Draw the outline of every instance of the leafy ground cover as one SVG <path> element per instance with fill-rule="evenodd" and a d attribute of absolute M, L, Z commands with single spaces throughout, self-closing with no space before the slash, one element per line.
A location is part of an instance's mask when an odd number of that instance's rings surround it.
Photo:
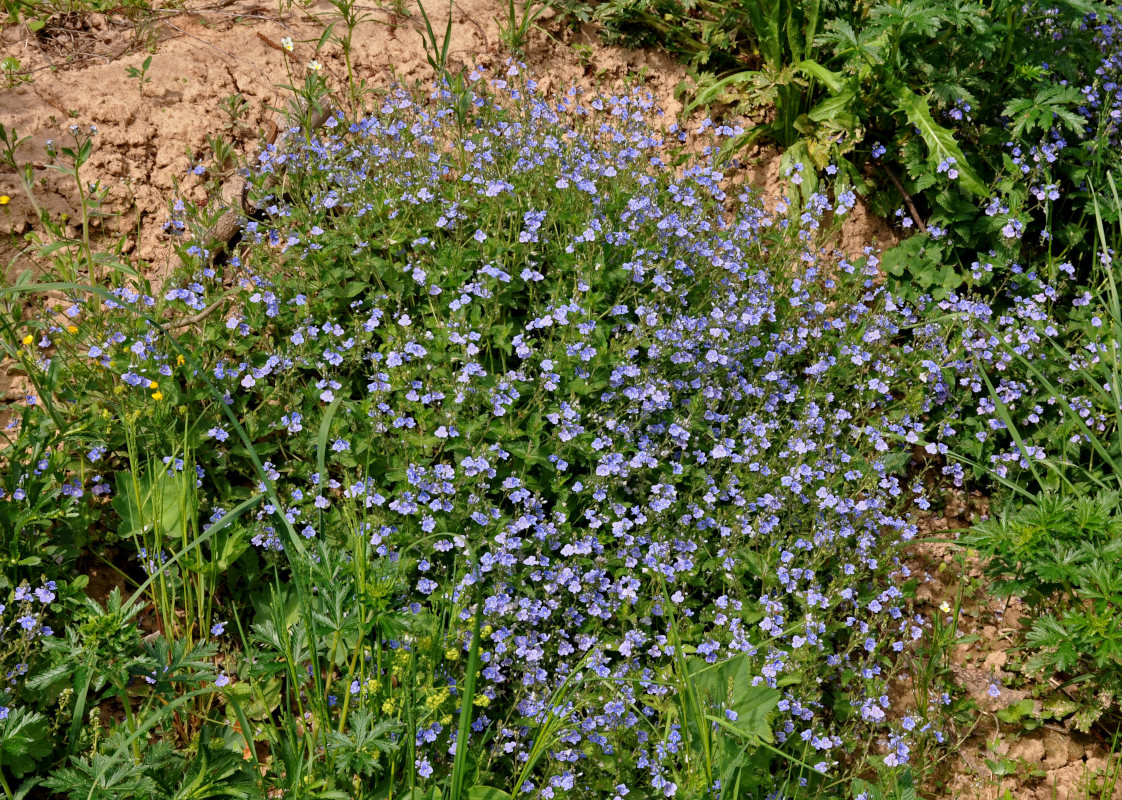
<path fill-rule="evenodd" d="M 987 2 L 771 3 L 735 0 L 725 3 L 616 1 L 566 5 L 577 18 L 598 20 L 612 39 L 667 47 L 696 68 L 693 102 L 734 112 L 761 111 L 763 120 L 726 144 L 727 156 L 744 156 L 751 143 L 768 140 L 784 148 L 784 168 L 800 183 L 804 201 L 831 168 L 839 171 L 884 214 L 919 234 L 885 257 L 884 268 L 910 298 L 975 290 L 1018 265 L 1039 264 L 1053 282 L 1067 268 L 1085 280 L 1092 271 L 1094 200 L 1109 205 L 1105 174 L 1116 166 L 1118 36 L 1113 6 L 1090 3 Z"/>
<path fill-rule="evenodd" d="M 49 226 L 38 257 L 52 259 L 58 282 L 25 275 L 5 288 L 1 344 L 32 386 L 5 429 L 3 614 L 0 779 L 8 796 L 133 797 L 911 797 L 955 740 L 962 708 L 941 678 L 956 634 L 956 606 L 920 614 L 905 549 L 942 485 L 984 485 L 1037 504 L 978 530 L 973 539 L 1007 589 L 1038 605 L 1042 622 L 1029 638 L 1045 670 L 1109 692 L 1110 641 L 1078 658 L 1047 637 L 1057 624 L 1113 631 L 1108 555 L 1116 549 L 1113 496 L 1078 497 L 1116 484 L 1118 310 L 1110 263 L 1110 212 L 1097 214 L 1098 272 L 1051 284 L 1048 270 L 1011 267 L 997 276 L 995 296 L 905 297 L 883 282 L 877 253 L 851 259 L 832 250 L 833 225 L 853 211 L 856 185 L 842 182 L 775 205 L 735 185 L 721 150 L 745 131 L 708 120 L 690 127 L 665 117 L 644 91 L 543 93 L 520 64 L 450 71 L 439 33 L 425 28 L 437 84 L 374 95 L 350 81 L 332 96 L 320 63 L 290 63 L 290 129 L 249 166 L 248 213 L 232 246 L 206 237 L 221 207 L 176 200 L 167 229 L 179 239 L 180 270 L 159 289 L 91 244 L 87 202 L 76 235 Z M 48 157 L 82 189 L 93 131 L 78 126 Z M 125 590 L 92 600 L 84 590 L 93 565 L 118 571 Z M 1043 512 L 1072 530 L 1052 553 L 1033 547 Z M 1101 727 L 1113 718 L 1113 702 L 1090 694 Z M 1025 569 L 1051 578 L 1052 586 L 1024 586 Z M 11 165 L 18 168 L 16 132 L 4 129 Z M 300 125 L 334 102 L 324 127 Z M 510 13 L 507 44 L 516 45 L 520 16 Z"/>
<path fill-rule="evenodd" d="M 1038 724 L 1052 716 L 1082 730 L 1105 714 L 1108 740 L 1115 726 L 1111 651 L 1118 634 L 1109 570 L 1117 537 L 1109 521 L 1118 463 L 1118 306 L 1114 256 L 1119 203 L 1113 180 L 1117 50 L 1115 8 L 1090 4 L 914 3 L 846 4 L 604 2 L 565 5 L 577 19 L 598 19 L 610 39 L 664 46 L 696 69 L 692 104 L 714 107 L 730 125 L 735 113 L 754 112 L 756 123 L 725 142 L 722 157 L 750 158 L 749 146 L 764 140 L 781 146 L 792 198 L 801 202 L 827 184 L 836 198 L 853 189 L 915 233 L 882 257 L 889 286 L 919 307 L 921 318 L 947 312 L 966 326 L 960 354 L 983 368 L 968 381 L 956 374 L 932 387 L 959 412 L 927 417 L 938 438 L 945 430 L 955 441 L 927 448 L 952 458 L 938 466 L 957 486 L 982 487 L 1005 509 L 997 521 L 987 521 L 959 543 L 978 547 L 1000 594 L 1027 604 L 1027 635 L 1015 644 L 1014 671 L 1039 682 L 1022 704 Z"/>

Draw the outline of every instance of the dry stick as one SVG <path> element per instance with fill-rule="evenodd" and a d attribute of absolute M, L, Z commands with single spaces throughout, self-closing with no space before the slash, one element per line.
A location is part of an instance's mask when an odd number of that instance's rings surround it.
<path fill-rule="evenodd" d="M 242 174 L 236 174 L 225 183 L 220 191 L 220 205 L 227 209 L 205 234 L 204 242 L 208 244 L 214 241 L 218 246 L 213 253 L 225 248 L 240 229 L 241 214 L 251 212 L 248 203 L 248 193 L 249 185 L 247 177 Z M 326 107 L 319 110 L 312 119 L 309 132 L 314 132 L 325 123 L 332 111 Z M 279 112 L 272 123 L 273 128 L 265 143 L 266 147 L 272 144 L 286 120 Z M 279 172 L 271 172 L 262 185 L 262 189 L 267 192 L 277 182 Z"/>
<path fill-rule="evenodd" d="M 202 311 L 176 321 L 165 326 L 166 330 L 177 330 L 191 326 L 204 320 L 220 307 L 226 299 L 226 297 L 221 297 L 202 310 Z"/>
<path fill-rule="evenodd" d="M 204 235 L 204 243 L 216 242 L 211 257 L 228 247 L 230 240 L 239 232 L 242 214 L 252 211 L 248 204 L 248 178 L 242 174 L 236 174 L 225 183 L 220 192 L 220 203 L 227 209 Z M 195 325 L 208 317 L 221 307 L 227 298 L 221 297 L 199 312 L 175 321 L 166 326 L 168 330 L 177 330 Z M 272 129 L 265 139 L 262 150 L 273 144 L 286 119 L 279 112 L 270 123 Z M 325 123 L 331 113 L 330 108 L 324 107 L 312 118 L 309 132 L 314 132 Z M 264 190 L 271 188 L 278 181 L 278 172 L 272 172 L 261 185 Z M 282 147 L 282 154 L 288 148 Z"/>
<path fill-rule="evenodd" d="M 919 229 L 921 233 L 926 233 L 927 229 L 910 195 L 895 175 L 886 165 L 882 165 L 882 168 L 891 181 L 901 194 L 913 220 Z"/>
<path fill-rule="evenodd" d="M 261 32 L 256 30 L 256 36 L 268 46 L 286 55 L 287 52 L 283 46 L 277 43 Z"/>

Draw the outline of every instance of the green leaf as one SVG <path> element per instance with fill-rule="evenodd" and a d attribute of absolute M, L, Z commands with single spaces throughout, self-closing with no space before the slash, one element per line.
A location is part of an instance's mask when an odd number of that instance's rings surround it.
<path fill-rule="evenodd" d="M 774 741 L 773 733 L 767 719 L 768 714 L 776 708 L 782 694 L 777 690 L 764 686 L 739 686 L 734 689 L 733 701 L 730 708 L 739 716 L 733 726 L 762 740 L 769 743 Z"/>
<path fill-rule="evenodd" d="M 234 564 L 249 547 L 249 534 L 244 528 L 230 526 L 220 531 L 212 540 L 209 559 L 204 558 L 201 549 L 197 549 L 184 559 L 184 566 L 187 570 L 207 576 L 213 580 L 231 568 Z"/>
<path fill-rule="evenodd" d="M 51 751 L 51 745 L 48 740 L 48 725 L 46 717 L 40 713 L 21 707 L 13 710 L 5 720 L 0 723 L 0 769 L 6 769 L 17 778 L 32 770 L 35 762 L 41 759 Z"/>
<path fill-rule="evenodd" d="M 928 147 L 930 159 L 937 162 L 952 156 L 955 160 L 955 167 L 959 173 L 957 183 L 969 192 L 978 196 L 987 195 L 987 188 L 973 169 L 949 130 L 935 123 L 927 102 L 900 81 L 891 81 L 887 86 L 895 98 L 898 108 L 905 113 L 910 123 L 916 126 Z"/>
<path fill-rule="evenodd" d="M 316 441 L 316 459 L 317 473 L 319 477 L 319 491 L 323 493 L 327 480 L 325 465 L 327 442 L 330 437 L 330 429 L 332 421 L 343 399 L 343 393 L 341 389 L 339 394 L 335 396 L 325 412 L 321 422 Z M 322 528 L 323 513 L 321 508 L 318 517 Z"/>
<path fill-rule="evenodd" d="M 846 86 L 845 75 L 830 70 L 811 60 L 803 60 L 796 65 L 796 69 L 805 75 L 818 81 L 828 88 L 831 93 L 837 94 L 843 91 Z"/>
<path fill-rule="evenodd" d="M 780 68 L 783 63 L 783 40 L 781 34 L 781 19 L 782 3 L 765 0 L 748 0 L 743 6 L 757 40 L 759 49 L 767 65 L 773 68 Z"/>
<path fill-rule="evenodd" d="M 492 787 L 482 786 L 477 786 L 468 790 L 467 795 L 468 800 L 510 800 L 510 795 L 506 792 Z"/>
<path fill-rule="evenodd" d="M 1084 102 L 1083 94 L 1074 87 L 1051 86 L 1041 90 L 1032 98 L 1019 98 L 1006 105 L 1003 114 L 1013 120 L 1012 130 L 1013 137 L 1019 137 L 1024 133 L 1038 129 L 1046 131 L 1053 127 L 1057 118 L 1076 134 L 1082 136 L 1085 129 L 1085 121 L 1068 106 L 1077 107 Z"/>
<path fill-rule="evenodd" d="M 828 97 L 821 102 L 808 112 L 807 117 L 814 122 L 832 122 L 840 127 L 850 130 L 855 129 L 859 123 L 859 119 L 853 111 L 857 98 L 857 91 L 851 88 Z"/>
<path fill-rule="evenodd" d="M 757 82 L 763 73 L 751 70 L 745 70 L 733 73 L 715 81 L 703 81 L 699 85 L 693 101 L 687 107 L 687 111 L 719 101 L 727 90 L 742 84 L 749 84 Z"/>
<path fill-rule="evenodd" d="M 282 697 L 282 684 L 279 678 L 264 679 L 258 678 L 253 681 L 239 681 L 227 686 L 223 696 L 237 704 L 248 719 L 261 720 L 272 714 L 280 705 Z M 231 722 L 237 721 L 230 712 Z"/>
<path fill-rule="evenodd" d="M 929 266 L 930 260 L 925 258 L 924 249 L 927 242 L 926 237 L 918 236 L 913 236 L 886 251 L 881 257 L 881 268 L 895 277 L 903 277 L 907 274 L 914 274 L 917 270 Z"/>
<path fill-rule="evenodd" d="M 1023 719 L 1032 715 L 1034 707 L 1034 701 L 1030 698 L 1026 698 L 997 711 L 997 715 L 1000 720 L 1007 723 L 1016 723 Z"/>
<path fill-rule="evenodd" d="M 117 491 L 111 505 L 120 517 L 121 524 L 118 534 L 123 537 L 135 536 L 158 528 L 165 536 L 181 536 L 189 522 L 195 518 L 195 498 L 182 473 L 169 474 L 166 468 L 154 462 L 149 465 L 147 473 L 142 475 L 134 471 L 118 473 L 116 477 Z"/>

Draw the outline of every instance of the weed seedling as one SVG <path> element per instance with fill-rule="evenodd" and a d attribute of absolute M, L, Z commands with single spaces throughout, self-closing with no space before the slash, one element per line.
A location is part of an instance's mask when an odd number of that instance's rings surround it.
<path fill-rule="evenodd" d="M 508 0 L 507 7 L 507 19 L 505 24 L 499 19 L 495 18 L 501 40 L 506 47 L 514 53 L 519 54 L 524 50 L 530 30 L 534 27 L 534 23 L 547 11 L 552 7 L 553 0 L 549 0 L 535 9 L 532 0 L 525 3 L 521 10 L 521 14 L 516 13 L 515 0 Z"/>
<path fill-rule="evenodd" d="M 21 61 L 13 56 L 9 56 L 0 61 L 0 71 L 3 75 L 3 82 L 4 88 L 11 89 L 23 83 L 30 83 L 31 79 L 29 75 L 21 71 Z"/>
<path fill-rule="evenodd" d="M 362 22 L 369 21 L 370 16 L 362 10 L 356 0 L 328 0 L 334 10 L 335 18 L 326 27 L 317 46 L 317 52 L 328 41 L 338 45 L 343 52 L 346 69 L 346 83 L 351 112 L 358 116 L 363 98 L 368 92 L 365 79 L 356 80 L 353 69 L 352 56 L 354 32 Z"/>
<path fill-rule="evenodd" d="M 239 131 L 247 127 L 246 118 L 249 108 L 249 103 L 241 93 L 235 93 L 225 97 L 220 103 L 220 109 L 228 116 L 224 127 L 233 132 Z"/>
<path fill-rule="evenodd" d="M 144 94 L 144 89 L 145 85 L 151 82 L 151 78 L 147 75 L 153 57 L 150 54 L 142 63 L 140 67 L 126 67 L 126 72 L 128 77 L 137 81 L 139 91 L 142 97 Z"/>

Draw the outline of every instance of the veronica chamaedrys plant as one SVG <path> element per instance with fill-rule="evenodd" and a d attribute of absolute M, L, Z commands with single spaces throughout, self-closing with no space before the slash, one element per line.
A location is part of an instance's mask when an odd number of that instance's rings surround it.
<path fill-rule="evenodd" d="M 785 320 L 827 312 L 804 294 L 838 285 L 815 270 L 789 266 L 806 248 L 762 210 L 752 211 L 740 234 L 720 215 L 698 216 L 723 194 L 712 169 L 690 168 L 674 179 L 653 161 L 663 139 L 644 125 L 646 100 L 598 98 L 578 105 L 574 94 L 554 109 L 517 84 L 515 70 L 493 89 L 528 104 L 519 109 L 489 96 L 475 74 L 472 135 L 448 151 L 445 139 L 461 129 L 451 90 L 438 85 L 432 112 L 401 92 L 385 100 L 380 118 L 328 127 L 341 155 L 362 144 L 387 193 L 371 196 L 357 184 L 323 181 L 336 146 L 294 154 L 290 194 L 270 212 L 285 228 L 249 226 L 249 245 L 286 242 L 303 283 L 323 290 L 285 303 L 287 272 L 260 293 L 262 319 L 293 328 L 272 369 L 315 370 L 301 419 L 285 414 L 287 434 L 301 440 L 331 415 L 325 463 L 293 489 L 315 510 L 308 536 L 332 536 L 331 513 L 341 491 L 370 505 L 372 543 L 389 555 L 420 498 L 412 534 L 430 543 L 412 568 L 416 612 L 449 620 L 435 662 L 404 656 L 419 666 L 455 671 L 459 692 L 468 688 L 472 643 L 478 642 L 481 668 L 468 727 L 423 682 L 412 690 L 441 713 L 399 707 L 400 693 L 362 700 L 425 721 L 409 770 L 423 787 L 468 769 L 503 789 L 508 759 L 540 738 L 495 726 L 491 708 L 513 708 L 546 725 L 549 697 L 575 671 L 603 682 L 644 680 L 631 664 L 642 650 L 674 664 L 666 632 L 645 633 L 670 611 L 638 600 L 640 553 L 671 582 L 666 593 L 703 663 L 718 663 L 726 646 L 708 621 L 695 621 L 706 584 L 679 576 L 679 570 L 728 570 L 714 613 L 721 628 L 766 594 L 766 641 L 793 639 L 796 661 L 808 643 L 849 637 L 847 626 L 787 624 L 779 596 L 792 578 L 795 555 L 732 544 L 701 554 L 686 540 L 658 543 L 646 526 L 694 492 L 739 494 L 734 485 L 685 470 L 695 440 L 732 421 L 723 406 L 736 401 L 714 382 L 755 348 L 788 337 L 794 362 L 817 376 L 830 363 Z M 645 745 L 666 729 L 643 720 L 663 714 L 681 742 L 687 739 L 681 710 L 654 675 L 642 693 L 623 693 L 607 712 L 578 692 L 557 736 L 571 744 L 583 725 L 592 725 L 597 742 L 631 742 L 646 754 L 635 764 L 619 762 L 620 743 L 601 754 L 615 768 L 644 770 L 660 791 L 705 785 L 725 769 L 699 769 L 705 759 L 659 762 Z M 754 437 L 795 436 L 788 454 L 799 459 L 818 451 L 797 433 L 775 430 L 768 407 L 786 397 L 818 416 L 829 392 L 802 405 L 791 382 L 776 395 L 761 388 Z M 776 746 L 814 768 L 828 768 L 819 754 L 841 741 L 824 730 L 808 752 L 791 740 L 794 721 L 775 732 Z M 780 477 L 749 458 L 735 483 L 802 493 L 804 479 Z M 561 760 L 542 759 L 521 785 L 567 787 L 576 779 Z M 599 527 L 613 526 L 624 550 L 614 556 L 568 526 L 573 514 Z M 455 536 L 494 525 L 498 538 L 469 570 Z M 581 612 L 557 617 L 534 586 L 561 580 Z M 865 489 L 896 480 L 854 450 L 849 479 Z M 618 632 L 621 662 L 600 646 L 609 606 L 636 628 Z M 710 334 L 730 311 L 712 306 L 711 286 L 728 285 L 738 331 Z M 687 308 L 700 303 L 711 321 L 708 328 L 662 304 L 657 292 L 678 293 Z M 246 391 L 230 395 L 235 407 L 252 400 L 265 376 L 242 370 L 230 376 Z M 496 737 L 490 749 L 444 750 L 461 732 Z M 644 522 L 620 511 L 645 491 L 655 504 Z M 776 699 L 776 714 L 815 715 L 793 695 Z M 878 648 L 870 628 L 836 664 Z M 761 271 L 770 263 L 796 296 L 785 300 Z M 862 295 L 868 277 L 847 263 L 839 274 Z M 737 622 L 747 658 L 754 665 L 763 653 Z M 778 506 L 761 519 L 766 539 L 788 528 L 771 520 Z M 668 354 L 651 338 L 657 329 L 681 344 Z M 698 505 L 698 524 L 734 529 Z M 230 324 L 252 336 L 258 311 Z M 546 642 L 536 632 L 561 622 L 567 632 Z M 681 374 L 695 347 L 704 372 Z M 672 271 L 648 259 L 650 236 Z M 679 391 L 707 400 L 681 418 L 673 410 L 693 407 Z M 753 255 L 758 236 L 770 239 L 772 256 Z M 615 133 L 601 127 L 612 109 L 623 124 Z M 717 459 L 728 458 L 730 436 L 718 435 Z M 773 690 L 772 666 L 751 679 Z M 699 232 L 698 251 L 681 249 L 692 228 Z M 882 611 L 895 595 L 888 587 L 874 593 Z M 685 331 L 703 330 L 704 343 L 686 345 Z M 855 397 L 882 386 L 869 375 Z M 349 330 L 340 321 L 357 313 L 363 325 Z M 329 317 L 305 323 L 313 304 Z M 906 758 L 906 745 L 894 734 L 896 759 Z M 882 568 L 869 553 L 859 570 Z M 793 547 L 803 523 L 789 520 Z M 373 438 L 353 426 L 371 419 Z M 746 374 L 742 398 L 757 396 Z M 771 761 L 755 760 L 756 781 Z M 679 555 L 657 568 L 662 550 Z M 477 609 L 486 614 L 474 636 Z M 806 553 L 816 565 L 826 552 Z M 842 313 L 863 314 L 859 302 Z"/>
<path fill-rule="evenodd" d="M 217 260 L 187 234 L 181 248 L 185 273 L 154 296 L 142 286 L 107 292 L 106 316 L 73 340 L 29 351 L 30 366 L 83 377 L 114 423 L 98 429 L 106 485 L 134 469 L 138 488 L 117 490 L 117 520 L 146 507 L 147 456 L 195 481 L 189 542 L 142 555 L 133 537 L 117 540 L 138 577 L 137 598 L 215 551 L 225 532 L 251 543 L 216 579 L 212 620 L 190 612 L 211 680 L 173 695 L 192 727 L 177 727 L 152 684 L 130 686 L 137 724 L 99 740 L 65 768 L 113 770 L 122 742 L 156 741 L 180 755 L 190 747 L 184 731 L 222 738 L 251 764 L 262 792 L 479 798 L 527 795 L 735 797 L 772 784 L 806 797 L 832 792 L 873 757 L 889 771 L 905 769 L 918 738 L 937 733 L 938 701 L 897 723 L 888 690 L 926 624 L 908 609 L 896 547 L 916 532 L 904 509 L 920 488 L 902 477 L 931 402 L 912 377 L 938 337 L 907 336 L 919 320 L 877 283 L 875 253 L 859 265 L 822 246 L 826 214 L 846 215 L 852 204 L 816 195 L 807 206 L 766 207 L 748 191 L 734 197 L 713 161 L 677 161 L 684 145 L 717 146 L 733 129 L 666 125 L 646 94 L 542 96 L 519 65 L 465 71 L 461 89 L 439 79 L 426 97 L 396 88 L 361 120 L 333 113 L 319 130 L 295 133 L 253 165 L 250 195 L 261 214 L 245 220 L 239 247 Z M 118 431 L 126 418 L 136 423 L 135 454 Z M 191 319 L 172 339 L 166 320 Z M 167 636 L 159 660 L 178 658 Z M 139 765 L 155 782 L 163 767 Z"/>
<path fill-rule="evenodd" d="M 1112 244 L 1097 199 L 1094 203 L 1100 266 L 1096 281 L 1075 303 L 1078 314 L 1074 314 L 1063 333 L 1046 317 L 1039 319 L 1037 338 L 1043 351 L 1036 357 L 1008 335 L 1001 335 L 992 323 L 974 318 L 971 322 L 994 339 L 1004 362 L 1014 364 L 1036 388 L 1048 395 L 1066 435 L 1057 453 L 1028 463 L 1036 486 L 1080 492 L 1076 482 L 1109 491 L 1122 488 L 1122 396 L 1120 352 L 1122 345 L 1122 307 L 1113 262 Z M 978 373 L 989 393 L 990 405 L 1020 449 L 1027 450 L 1019 423 L 1011 414 L 1008 393 L 998 391 L 982 364 Z M 1106 178 L 1116 208 L 1119 202 L 1112 174 Z M 1037 463 L 1046 472 L 1037 471 Z"/>

